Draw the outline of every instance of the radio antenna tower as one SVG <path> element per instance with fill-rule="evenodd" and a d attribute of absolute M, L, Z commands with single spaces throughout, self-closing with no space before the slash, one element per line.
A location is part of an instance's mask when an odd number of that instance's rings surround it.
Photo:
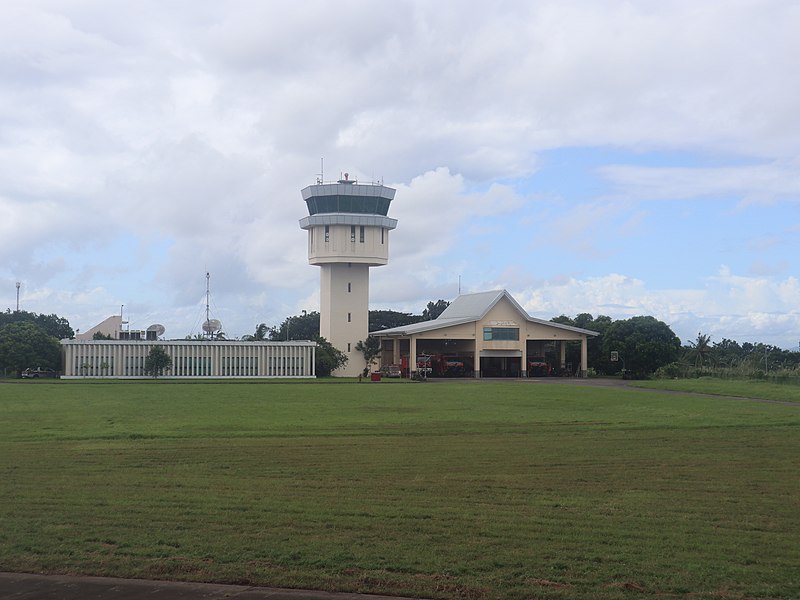
<path fill-rule="evenodd" d="M 207 270 L 206 275 L 206 323 L 210 323 L 210 274 Z M 208 331 L 206 333 L 209 338 L 212 336 L 212 332 Z"/>
<path fill-rule="evenodd" d="M 221 322 L 217 319 L 210 319 L 210 273 L 206 271 L 206 319 L 203 325 L 204 336 L 202 337 L 212 340 L 219 337 L 222 326 Z"/>

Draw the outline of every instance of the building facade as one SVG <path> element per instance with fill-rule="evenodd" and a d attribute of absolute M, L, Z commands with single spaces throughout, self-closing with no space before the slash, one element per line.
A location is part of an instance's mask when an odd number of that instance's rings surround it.
<path fill-rule="evenodd" d="M 424 370 L 434 376 L 481 377 L 521 377 L 552 374 L 582 376 L 587 374 L 587 339 L 599 333 L 530 317 L 505 289 L 458 296 L 437 319 L 374 332 L 370 334 L 382 339 L 381 365 L 399 365 L 410 375 L 419 370 Z M 566 362 L 566 347 L 568 343 L 580 343 L 580 364 L 571 365 Z"/>
<path fill-rule="evenodd" d="M 316 343 L 311 341 L 271 342 L 249 342 L 214 340 L 180 340 L 158 341 L 120 340 L 62 340 L 64 361 L 62 378 L 100 378 L 133 379 L 148 377 L 144 369 L 146 357 L 154 346 L 160 346 L 172 358 L 172 368 L 161 377 L 169 378 L 315 378 L 315 361 Z"/>
<path fill-rule="evenodd" d="M 300 227 L 308 232 L 308 259 L 310 264 L 320 267 L 320 335 L 348 357 L 346 365 L 333 373 L 338 376 L 357 376 L 364 368 L 363 355 L 356 351 L 356 344 L 368 338 L 369 288 L 369 268 L 388 264 L 389 232 L 396 228 L 397 221 L 386 216 L 396 191 L 381 184 L 360 184 L 345 175 L 344 179 L 332 184 L 320 183 L 304 188 L 301 193 L 310 215 L 300 220 Z"/>

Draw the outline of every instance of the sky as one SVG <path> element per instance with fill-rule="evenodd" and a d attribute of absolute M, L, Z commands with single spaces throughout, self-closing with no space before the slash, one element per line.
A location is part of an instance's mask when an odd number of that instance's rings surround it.
<path fill-rule="evenodd" d="M 616 320 L 649 314 L 667 323 L 684 343 L 706 335 L 797 350 L 800 341 L 800 4 L 793 0 L 492 1 L 242 0 L 4 0 L 0 8 L 0 310 L 18 308 L 67 318 L 74 329 L 84 330 L 121 311 L 133 330 L 161 322 L 169 339 L 201 333 L 206 314 L 206 272 L 210 275 L 210 311 L 230 338 L 252 333 L 258 324 L 279 325 L 287 316 L 319 309 L 319 269 L 308 264 L 306 235 L 297 222 L 308 213 L 299 191 L 320 176 L 335 181 L 345 172 L 362 182 L 381 181 L 397 190 L 388 215 L 399 220 L 390 237 L 390 264 L 370 270 L 370 307 L 420 314 L 428 302 L 473 292 L 506 288 L 532 317 L 607 315 Z"/>

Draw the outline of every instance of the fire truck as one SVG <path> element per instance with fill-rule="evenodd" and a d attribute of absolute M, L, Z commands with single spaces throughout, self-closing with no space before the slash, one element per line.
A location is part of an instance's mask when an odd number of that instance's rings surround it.
<path fill-rule="evenodd" d="M 543 377 L 552 375 L 552 368 L 543 356 L 537 356 L 528 358 L 528 377 Z"/>
<path fill-rule="evenodd" d="M 454 355 L 430 354 L 432 355 L 423 354 L 417 356 L 417 372 L 425 376 L 438 377 L 461 377 L 465 376 L 467 371 L 464 358 Z"/>

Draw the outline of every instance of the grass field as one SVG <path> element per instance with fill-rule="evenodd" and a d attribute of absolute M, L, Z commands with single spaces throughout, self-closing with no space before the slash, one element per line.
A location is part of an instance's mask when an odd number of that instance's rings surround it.
<path fill-rule="evenodd" d="M 245 583 L 440 598 L 626 598 L 631 597 L 800 598 L 800 406 L 537 382 L 390 384 L 172 383 L 144 382 L 0 384 L 0 570 Z"/>

